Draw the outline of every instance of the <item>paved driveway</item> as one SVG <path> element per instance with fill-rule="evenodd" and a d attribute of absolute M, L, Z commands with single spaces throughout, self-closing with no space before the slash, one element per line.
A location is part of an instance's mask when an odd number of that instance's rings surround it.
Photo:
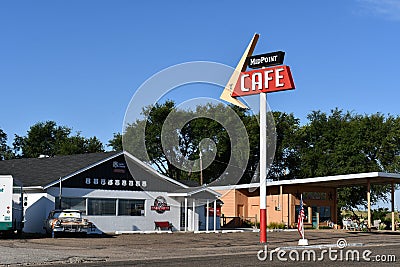
<path fill-rule="evenodd" d="M 59 265 L 126 266 L 177 266 L 177 264 L 184 266 L 202 266 L 207 265 L 238 266 L 271 265 L 272 260 L 274 266 L 293 264 L 299 266 L 321 265 L 319 258 L 324 261 L 324 266 L 349 266 L 349 261 L 338 258 L 334 261 L 329 258 L 329 250 L 337 250 L 337 256 L 340 256 L 340 250 L 336 245 L 340 238 L 340 245 L 347 245 L 342 252 L 346 257 L 346 251 L 351 250 L 351 257 L 356 249 L 361 256 L 364 251 L 370 250 L 369 263 L 378 264 L 376 256 L 386 256 L 387 267 L 396 264 L 395 259 L 400 262 L 400 233 L 382 232 L 369 233 L 357 232 L 349 232 L 342 230 L 311 230 L 305 232 L 310 245 L 307 249 L 315 251 L 317 260 L 301 260 L 302 249 L 297 247 L 299 235 L 296 231 L 288 232 L 275 232 L 267 234 L 268 244 L 267 258 L 263 261 L 264 251 L 257 256 L 258 252 L 266 248 L 259 243 L 259 234 L 255 232 L 194 234 L 190 233 L 136 234 L 105 237 L 75 238 L 68 237 L 55 239 L 34 237 L 18 239 L 0 239 L 0 266 L 15 265 Z M 351 264 L 364 264 L 359 266 L 365 266 L 367 261 L 362 258 L 358 263 L 353 260 Z M 307 250 L 306 258 L 311 253 Z M 321 256 L 323 249 L 327 252 Z M 299 253 L 299 261 L 295 258 Z M 276 247 L 281 249 L 273 251 Z"/>

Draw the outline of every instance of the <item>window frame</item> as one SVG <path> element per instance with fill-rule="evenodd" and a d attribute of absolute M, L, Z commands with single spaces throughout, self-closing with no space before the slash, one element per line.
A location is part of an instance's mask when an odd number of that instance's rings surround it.
<path fill-rule="evenodd" d="M 128 199 L 124 198 L 122 199 L 118 199 L 117 214 L 117 216 L 136 217 L 142 217 L 146 216 L 146 199 Z M 137 203 L 131 203 L 135 205 L 135 210 L 139 210 L 140 211 L 140 215 L 135 215 L 129 214 L 123 213 L 125 214 L 121 214 L 121 210 L 122 208 L 121 203 L 123 203 L 124 202 L 139 202 Z M 142 205 L 142 209 L 138 208 L 136 208 L 136 205 Z M 139 203 L 140 202 L 142 203 Z"/>
<path fill-rule="evenodd" d="M 118 202 L 116 198 L 87 198 L 87 211 L 86 215 L 89 216 L 117 216 L 117 206 Z M 109 213 L 105 214 L 104 209 L 104 205 L 103 201 L 105 202 L 110 201 L 110 202 L 112 201 L 114 205 L 110 205 L 109 207 L 113 207 L 114 211 L 113 215 Z M 101 201 L 100 204 L 101 205 L 100 209 L 103 209 L 101 213 L 102 214 L 96 214 L 96 212 L 93 212 L 94 209 L 90 202 L 92 202 L 93 201 Z"/>

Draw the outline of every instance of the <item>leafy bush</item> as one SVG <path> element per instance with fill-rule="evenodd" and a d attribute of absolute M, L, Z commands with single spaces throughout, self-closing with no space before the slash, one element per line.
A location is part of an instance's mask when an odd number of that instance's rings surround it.
<path fill-rule="evenodd" d="M 270 229 L 285 229 L 285 224 L 283 223 L 270 222 L 272 223 L 268 224 L 267 228 Z"/>
<path fill-rule="evenodd" d="M 386 217 L 389 212 L 388 208 L 379 208 L 377 209 L 372 211 L 372 220 L 377 220 L 386 221 Z"/>
<path fill-rule="evenodd" d="M 242 227 L 247 228 L 253 227 L 255 225 L 253 221 L 252 223 L 250 220 L 243 220 L 242 223 Z"/>
<path fill-rule="evenodd" d="M 384 223 L 380 223 L 379 226 L 379 230 L 385 230 L 386 228 L 386 224 Z"/>

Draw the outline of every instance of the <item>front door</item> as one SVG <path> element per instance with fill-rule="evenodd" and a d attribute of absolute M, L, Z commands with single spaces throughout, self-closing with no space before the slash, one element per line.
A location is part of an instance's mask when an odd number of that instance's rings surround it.
<path fill-rule="evenodd" d="M 237 217 L 244 217 L 244 205 L 237 205 Z"/>
<path fill-rule="evenodd" d="M 314 229 L 318 228 L 318 224 L 319 222 L 317 220 L 318 207 L 316 206 L 312 206 L 312 226 Z"/>

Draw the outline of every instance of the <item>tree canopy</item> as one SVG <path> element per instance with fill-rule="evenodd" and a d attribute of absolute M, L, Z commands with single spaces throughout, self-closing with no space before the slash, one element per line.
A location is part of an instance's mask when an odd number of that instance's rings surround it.
<path fill-rule="evenodd" d="M 299 174 L 299 178 L 334 175 L 368 172 L 399 172 L 400 148 L 400 117 L 386 116 L 382 114 L 362 115 L 335 109 L 329 115 L 317 110 L 308 115 L 309 123 L 299 129 Z M 366 188 L 358 186 L 339 188 L 339 206 L 350 209 L 360 205 L 366 206 Z M 376 202 L 378 198 L 386 200 L 389 189 L 388 186 L 372 186 L 372 202 Z"/>
<path fill-rule="evenodd" d="M 0 160 L 10 159 L 13 158 L 13 154 L 11 149 L 7 144 L 7 135 L 1 128 L 0 131 Z"/>
<path fill-rule="evenodd" d="M 209 104 L 197 106 L 195 110 L 178 110 L 173 101 L 167 101 L 162 104 L 145 107 L 142 112 L 146 119 L 137 120 L 128 125 L 123 133 L 114 133 L 113 138 L 108 141 L 108 146 L 117 151 L 124 149 L 153 166 L 161 173 L 175 179 L 200 181 L 201 175 L 205 184 L 234 175 L 241 175 L 240 183 L 250 183 L 258 175 L 259 143 L 259 131 L 258 116 L 238 107 L 219 104 Z M 273 137 L 269 139 L 269 143 L 276 145 L 274 157 L 266 178 L 274 180 L 295 179 L 333 175 L 379 171 L 400 173 L 400 117 L 378 113 L 361 115 L 335 108 L 329 112 L 313 111 L 307 116 L 307 122 L 303 125 L 294 115 L 281 112 L 273 112 L 272 116 L 275 123 Z M 104 151 L 103 145 L 97 137 L 83 137 L 80 132 L 73 133 L 70 127 L 57 125 L 55 121 L 37 122 L 30 127 L 25 136 L 15 135 L 12 149 L 7 143 L 7 134 L 0 128 L 0 160 L 22 157 L 33 157 L 88 153 Z M 361 205 L 366 205 L 366 187 L 354 186 L 339 189 L 339 206 L 351 209 Z M 372 186 L 372 202 L 386 198 L 389 190 L 388 186 Z M 200 173 L 200 151 L 202 151 L 202 162 L 204 170 Z M 225 116 L 232 111 L 235 115 Z M 242 135 L 247 138 L 237 138 Z M 144 144 L 145 152 L 141 149 Z M 273 151 L 269 146 L 268 151 Z"/>
<path fill-rule="evenodd" d="M 21 136 L 15 135 L 13 144 L 15 157 L 37 157 L 41 155 L 51 156 L 58 155 L 66 155 L 99 152 L 104 151 L 103 145 L 100 140 L 96 137 L 85 138 L 78 133 L 72 135 L 72 129 L 66 126 L 58 126 L 55 121 L 38 122 L 29 128 L 26 136 Z"/>
<path fill-rule="evenodd" d="M 320 111 L 312 111 L 307 117 L 307 124 L 300 125 L 300 120 L 293 115 L 282 112 L 273 112 L 276 128 L 276 153 L 267 178 L 275 180 L 304 178 L 375 171 L 399 173 L 400 169 L 400 117 L 380 114 L 362 115 L 344 111 L 337 108 L 327 113 Z M 168 129 L 174 133 L 178 133 L 179 142 L 175 148 L 167 151 L 167 153 L 175 153 L 172 157 L 163 150 L 161 140 L 161 130 L 165 120 L 171 112 L 176 112 L 174 102 L 168 101 L 163 104 L 146 107 L 142 113 L 148 116 L 148 121 L 138 120 L 127 127 L 124 135 L 132 137 L 140 127 L 144 127 L 146 147 L 149 158 L 143 157 L 160 172 L 175 179 L 187 179 L 199 181 L 200 172 L 182 171 L 171 164 L 170 159 L 178 154 L 192 160 L 199 158 L 199 142 L 205 138 L 213 140 L 216 145 L 216 156 L 214 162 L 203 170 L 204 182 L 208 183 L 219 177 L 229 163 L 229 159 L 232 155 L 230 140 L 222 124 L 208 118 L 198 118 L 191 120 L 181 129 Z M 202 110 L 207 110 L 214 114 L 222 114 L 233 108 L 244 124 L 247 132 L 250 146 L 249 160 L 239 183 L 249 183 L 257 173 L 259 153 L 259 126 L 257 120 L 257 116 L 239 108 L 220 105 L 213 106 L 209 104 L 202 107 L 197 107 L 196 112 L 200 114 Z M 339 207 L 353 208 L 360 205 L 366 205 L 366 187 L 355 186 L 339 189 Z M 372 201 L 379 199 L 386 199 L 389 188 L 385 186 L 372 186 Z M 114 134 L 114 138 L 108 144 L 120 148 L 122 135 Z M 181 117 L 190 116 L 190 111 L 179 111 Z M 130 142 L 128 150 L 137 148 L 137 144 Z"/>
<path fill-rule="evenodd" d="M 134 122 L 127 127 L 124 134 L 124 149 L 141 159 L 156 167 L 161 173 L 178 180 L 200 180 L 199 164 L 200 150 L 204 152 L 202 162 L 206 165 L 209 158 L 213 158 L 208 167 L 203 170 L 204 183 L 208 183 L 224 175 L 224 171 L 230 166 L 231 173 L 240 170 L 246 169 L 246 164 L 241 167 L 243 150 L 239 149 L 231 154 L 231 146 L 229 134 L 224 125 L 236 130 L 240 132 L 238 122 L 242 123 L 240 119 L 231 121 L 229 116 L 223 116 L 229 112 L 225 105 L 212 105 L 198 106 L 195 111 L 186 111 L 176 110 L 174 102 L 167 101 L 164 103 L 144 108 L 142 113 L 147 117 L 147 121 L 141 120 Z M 145 130 L 145 145 L 146 151 L 142 151 L 141 147 L 143 141 L 140 137 Z M 114 139 L 110 140 L 109 144 L 119 144 L 118 135 L 114 135 Z M 236 140 L 235 146 L 239 147 L 244 146 L 237 137 L 230 136 Z M 164 123 L 169 115 L 175 123 Z M 239 116 L 245 116 L 245 110 L 237 110 Z M 168 145 L 163 148 L 163 142 Z M 200 118 L 195 116 L 201 114 Z M 184 123 L 179 125 L 179 121 Z"/>

